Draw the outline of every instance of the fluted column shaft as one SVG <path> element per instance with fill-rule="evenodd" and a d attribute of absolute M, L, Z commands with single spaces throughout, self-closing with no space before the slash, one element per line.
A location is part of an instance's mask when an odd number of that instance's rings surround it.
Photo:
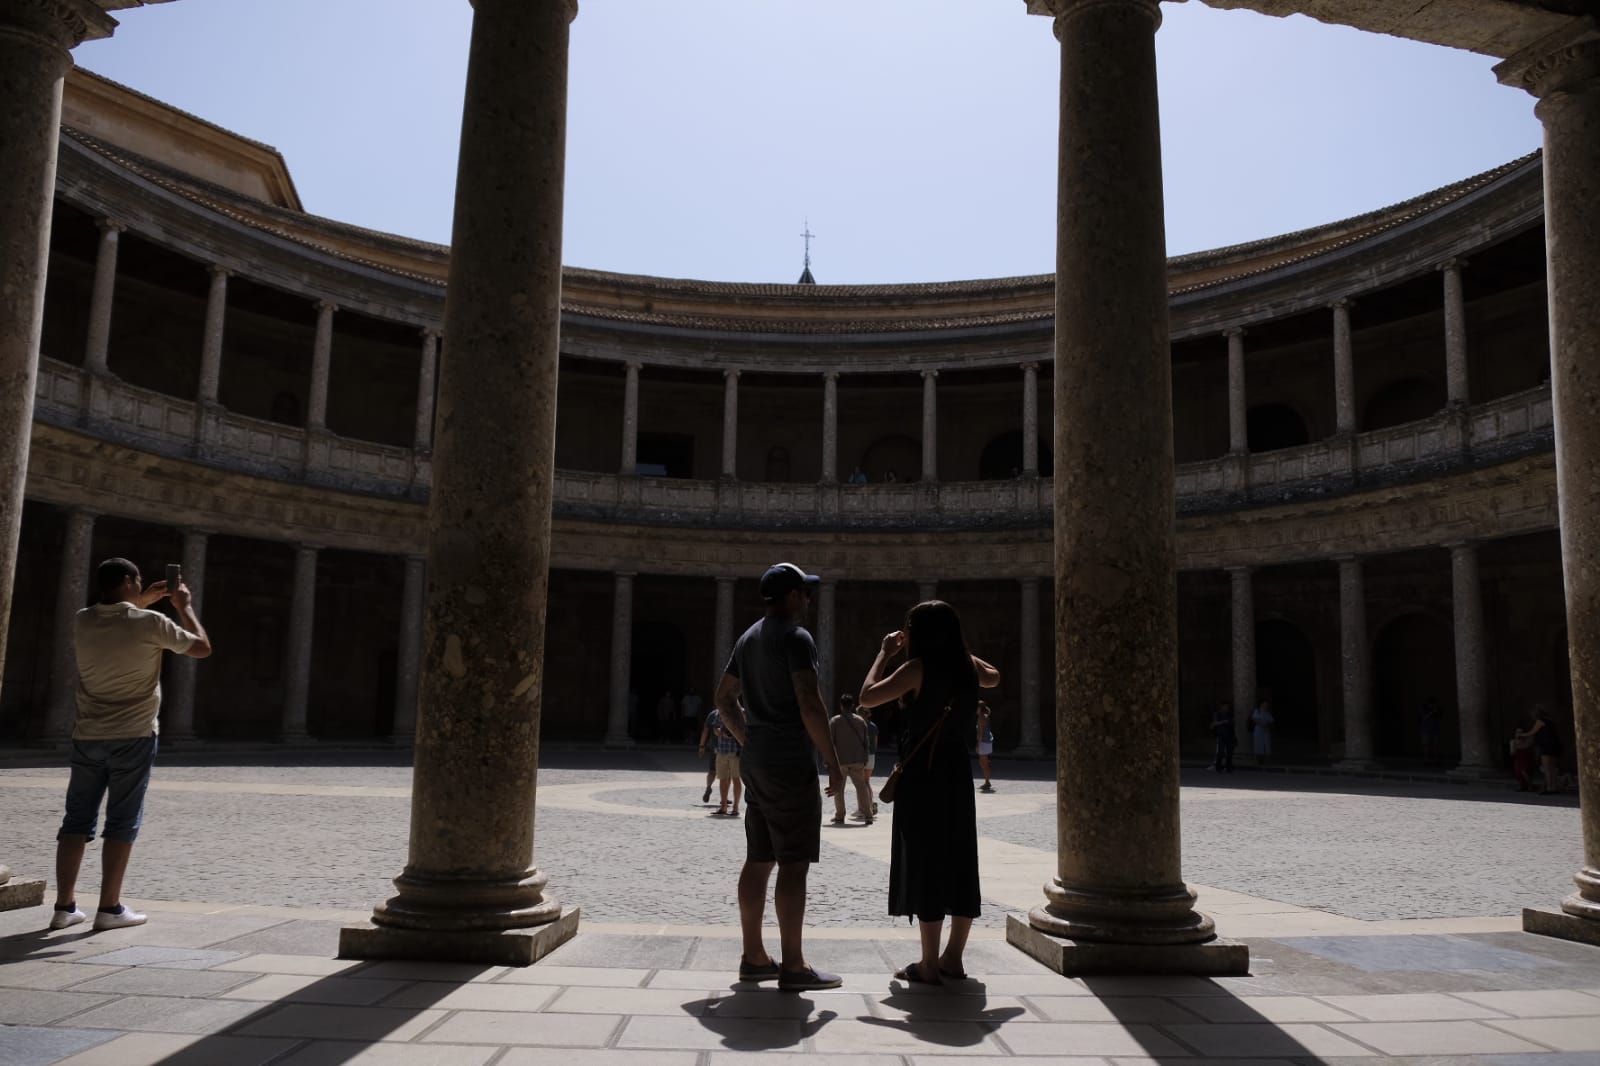
<path fill-rule="evenodd" d="M 1488 697 L 1485 675 L 1485 645 L 1481 587 L 1476 545 L 1468 543 L 1447 544 L 1451 554 L 1455 665 L 1461 755 L 1459 770 L 1479 772 L 1495 769 L 1497 762 L 1490 733 Z"/>
<path fill-rule="evenodd" d="M 1019 754 L 1043 754 L 1041 706 L 1040 578 L 1030 577 L 1019 580 L 1021 597 L 1019 616 L 1020 638 L 1020 693 Z"/>
<path fill-rule="evenodd" d="M 937 384 L 938 370 L 923 370 L 922 441 L 922 480 L 926 482 L 937 482 L 937 452 L 938 444 L 937 421 Z"/>
<path fill-rule="evenodd" d="M 716 580 L 716 594 L 714 624 L 714 657 L 712 673 L 713 687 L 718 683 L 731 655 L 734 639 L 734 604 L 735 578 L 719 576 Z"/>
<path fill-rule="evenodd" d="M 631 743 L 628 715 L 631 677 L 633 590 L 634 572 L 617 572 L 614 577 L 608 718 L 605 742 L 608 746 L 625 746 Z"/>
<path fill-rule="evenodd" d="M 637 473 L 637 459 L 640 363 L 631 361 L 625 364 L 625 375 L 623 407 L 620 474 L 633 475 Z"/>
<path fill-rule="evenodd" d="M 322 431 L 326 429 L 327 404 L 330 374 L 333 336 L 333 316 L 338 307 L 330 301 L 319 301 L 317 305 L 318 314 L 315 332 L 306 424 L 307 430 Z"/>
<path fill-rule="evenodd" d="M 1048 902 L 1028 916 L 1034 930 L 1069 940 L 1168 945 L 1197 943 L 1214 937 L 1212 921 L 1196 912 L 1180 871 L 1174 481 L 1168 310 L 1155 41 L 1161 13 L 1155 0 L 1050 0 L 1062 55 L 1054 386 L 1056 658 L 1058 876 L 1045 888 Z"/>
<path fill-rule="evenodd" d="M 1032 362 L 1023 365 L 1024 376 L 1023 387 L 1023 429 L 1022 474 L 1028 477 L 1038 477 L 1039 469 L 1038 380 L 1038 363 Z"/>
<path fill-rule="evenodd" d="M 423 629 L 426 597 L 426 559 L 409 555 L 405 560 L 402 594 L 395 705 L 391 735 L 396 741 L 407 742 L 414 740 L 417 717 Z"/>
<path fill-rule="evenodd" d="M 91 296 L 84 362 L 84 368 L 92 373 L 105 373 L 108 367 L 109 341 L 115 293 L 120 235 L 127 228 L 122 224 L 109 219 L 100 219 L 97 224 L 99 232 L 95 271 Z"/>
<path fill-rule="evenodd" d="M 1340 601 L 1341 667 L 1343 715 L 1345 739 L 1344 758 L 1347 763 L 1357 765 L 1370 761 L 1373 757 L 1370 660 L 1367 627 L 1363 562 L 1356 557 L 1338 557 Z"/>
<path fill-rule="evenodd" d="M 299 740 L 308 737 L 308 705 L 314 634 L 317 565 L 319 549 L 308 544 L 296 547 L 287 643 L 285 649 L 285 690 L 281 729 L 282 739 Z"/>
<path fill-rule="evenodd" d="M 825 577 L 818 591 L 817 602 L 817 640 L 819 664 L 819 688 L 831 715 L 836 697 L 835 687 L 837 638 L 836 619 L 836 598 L 837 580 Z"/>
<path fill-rule="evenodd" d="M 1331 305 L 1333 328 L 1335 410 L 1336 433 L 1351 434 L 1356 431 L 1355 390 L 1353 363 L 1353 348 L 1350 313 L 1354 301 L 1342 298 Z"/>
<path fill-rule="evenodd" d="M 723 371 L 725 380 L 722 445 L 722 464 L 721 475 L 725 478 L 735 478 L 737 474 L 738 418 L 738 384 L 740 373 L 736 368 Z"/>
<path fill-rule="evenodd" d="M 837 385 L 839 376 L 836 371 L 826 371 L 824 375 L 822 442 L 822 462 L 821 483 L 834 484 L 838 479 L 838 422 Z"/>
<path fill-rule="evenodd" d="M 1231 639 L 1232 655 L 1231 678 L 1232 705 L 1236 723 L 1248 720 L 1249 713 L 1255 706 L 1257 695 L 1257 676 L 1253 580 L 1253 571 L 1248 567 L 1229 568 L 1231 592 Z"/>
<path fill-rule="evenodd" d="M 1440 268 L 1443 282 L 1447 400 L 1452 407 L 1464 406 L 1470 403 L 1468 357 L 1462 271 L 1466 261 L 1458 258 L 1446 261 Z"/>
<path fill-rule="evenodd" d="M 1237 328 L 1225 331 L 1228 346 L 1227 375 L 1230 452 L 1234 454 L 1248 453 L 1247 393 L 1245 371 L 1245 351 L 1244 342 L 1245 330 Z"/>
<path fill-rule="evenodd" d="M 56 605 L 53 621 L 53 646 L 49 708 L 46 735 L 54 741 L 64 741 L 71 736 L 75 725 L 78 676 L 75 645 L 75 620 L 77 612 L 86 606 L 89 599 L 92 542 L 95 514 L 86 510 L 74 509 L 67 512 L 58 577 Z"/>
<path fill-rule="evenodd" d="M 180 740 L 193 739 L 196 734 L 196 699 L 198 660 L 182 654 L 174 657 L 171 664 L 171 685 L 164 694 L 161 714 L 163 739 Z M 209 535 L 205 530 L 184 530 L 181 554 L 183 582 L 191 592 L 191 605 L 196 617 L 202 617 L 206 577 L 206 563 Z"/>
<path fill-rule="evenodd" d="M 414 449 L 420 452 L 430 451 L 433 443 L 433 426 L 439 339 L 439 332 L 425 328 L 421 333 L 423 342 L 419 367 L 414 438 Z"/>

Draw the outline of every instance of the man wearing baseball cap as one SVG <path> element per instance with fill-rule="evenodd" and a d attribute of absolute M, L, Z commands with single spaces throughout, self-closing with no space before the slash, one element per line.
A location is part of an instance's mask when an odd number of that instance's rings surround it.
<path fill-rule="evenodd" d="M 813 593 L 821 579 L 786 561 L 766 570 L 758 586 L 767 612 L 737 640 L 714 697 L 725 727 L 744 745 L 740 771 L 745 786 L 747 857 L 738 880 L 738 897 L 743 943 L 739 975 L 745 981 L 777 980 L 780 991 L 832 989 L 842 984 L 839 976 L 815 970 L 805 962 L 801 943 L 809 865 L 819 859 L 822 806 L 811 749 L 813 744 L 826 763 L 831 797 L 844 783 L 829 731 L 826 707 L 817 685 L 817 646 L 804 626 Z M 774 866 L 778 869 L 773 902 L 780 933 L 781 965 L 765 949 L 762 931 L 767 888 Z"/>

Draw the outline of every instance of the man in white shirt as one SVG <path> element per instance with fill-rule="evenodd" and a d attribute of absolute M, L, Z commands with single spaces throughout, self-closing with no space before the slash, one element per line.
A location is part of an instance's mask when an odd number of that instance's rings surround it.
<path fill-rule="evenodd" d="M 93 928 L 100 930 L 143 924 L 147 917 L 121 905 L 121 886 L 141 821 L 143 802 L 156 752 L 162 651 L 205 659 L 213 647 L 192 608 L 189 589 L 180 582 L 173 590 L 163 580 L 144 587 L 138 567 L 124 558 L 111 558 L 98 565 L 95 578 L 99 602 L 76 613 L 74 635 L 79 676 L 69 784 L 57 852 L 57 899 L 49 927 L 57 930 L 88 920 L 75 901 L 76 882 L 88 842 L 93 839 L 101 802 L 106 800 L 101 893 Z M 169 595 L 183 625 L 147 608 Z"/>

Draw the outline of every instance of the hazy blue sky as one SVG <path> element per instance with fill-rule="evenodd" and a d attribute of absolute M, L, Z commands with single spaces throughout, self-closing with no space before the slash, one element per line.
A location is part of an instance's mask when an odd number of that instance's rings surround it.
<path fill-rule="evenodd" d="M 1042 273 L 1052 270 L 1059 54 L 1049 19 L 1026 16 L 1023 0 L 582 0 L 572 36 L 564 261 L 571 265 L 654 275 L 745 281 L 793 281 L 800 271 L 802 223 L 811 220 L 814 272 L 821 283 L 921 281 Z M 1488 58 L 1313 23 L 1214 10 L 1197 3 L 1167 4 L 1159 44 L 1169 252 L 1178 254 L 1266 237 L 1384 206 L 1502 163 L 1539 147 L 1532 97 L 1496 84 Z M 123 13 L 116 37 L 78 48 L 81 65 L 265 143 L 284 153 L 308 211 L 429 241 L 448 241 L 471 8 L 462 0 L 181 0 Z"/>

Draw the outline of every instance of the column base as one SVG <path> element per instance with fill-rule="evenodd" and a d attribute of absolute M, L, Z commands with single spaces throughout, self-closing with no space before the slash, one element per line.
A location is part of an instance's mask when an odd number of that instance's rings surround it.
<path fill-rule="evenodd" d="M 556 920 L 537 926 L 496 931 L 412 930 L 377 925 L 370 921 L 342 928 L 340 932 L 338 957 L 342 959 L 391 960 L 473 963 L 492 965 L 527 966 L 538 961 L 575 936 L 578 930 L 580 915 L 579 907 L 563 908 Z"/>
<path fill-rule="evenodd" d="M 602 743 L 603 747 L 607 749 L 631 749 L 637 746 L 636 740 L 626 735 L 619 737 L 615 737 L 607 736 Z"/>
<path fill-rule="evenodd" d="M 43 880 L 9 880 L 0 886 L 0 911 L 5 911 L 35 907 L 43 904 L 46 884 Z"/>
<path fill-rule="evenodd" d="M 1382 769 L 1382 765 L 1372 759 L 1356 757 L 1343 759 L 1334 764 L 1334 768 L 1341 772 L 1352 773 L 1365 773 L 1376 772 Z"/>
<path fill-rule="evenodd" d="M 1506 773 L 1498 768 L 1489 766 L 1462 765 L 1446 770 L 1446 777 L 1455 780 L 1473 782 L 1494 779 L 1507 779 Z"/>
<path fill-rule="evenodd" d="M 1600 947 L 1600 920 L 1579 917 L 1560 911 L 1531 908 L 1524 908 L 1522 915 L 1522 928 L 1526 932 Z"/>
<path fill-rule="evenodd" d="M 1006 753 L 1009 758 L 1038 760 L 1055 757 L 1055 750 L 1041 745 L 1021 745 Z"/>
<path fill-rule="evenodd" d="M 1220 938 L 1197 944 L 1153 945 L 1092 942 L 1060 938 L 1035 929 L 1026 917 L 1007 915 L 1007 942 L 1052 970 L 1065 976 L 1086 975 L 1143 975 L 1246 976 L 1249 972 L 1249 953 L 1247 945 L 1241 942 Z"/>

